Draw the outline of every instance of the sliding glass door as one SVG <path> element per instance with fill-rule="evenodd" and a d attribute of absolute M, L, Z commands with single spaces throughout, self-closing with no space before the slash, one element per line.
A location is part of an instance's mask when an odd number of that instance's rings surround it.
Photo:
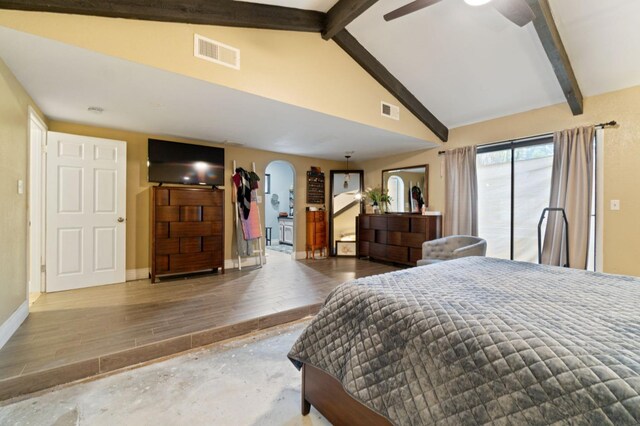
<path fill-rule="evenodd" d="M 551 139 L 544 143 L 523 147 L 514 148 L 514 175 L 513 179 L 514 193 L 513 214 L 514 218 L 513 225 L 513 259 L 517 260 L 538 263 L 537 230 L 538 222 L 543 209 L 549 206 L 553 160 L 553 143 Z"/>
<path fill-rule="evenodd" d="M 477 156 L 479 218 L 479 235 L 487 240 L 487 256 L 533 262 L 537 262 L 537 225 L 541 212 L 549 203 L 553 154 L 553 142 L 550 136 L 531 140 L 490 145 L 479 148 Z"/>
<path fill-rule="evenodd" d="M 511 259 L 511 154 L 511 149 L 502 149 L 493 151 L 483 152 L 479 149 L 477 153 L 478 205 L 478 224 L 479 236 L 487 240 L 487 256 L 507 259 Z"/>

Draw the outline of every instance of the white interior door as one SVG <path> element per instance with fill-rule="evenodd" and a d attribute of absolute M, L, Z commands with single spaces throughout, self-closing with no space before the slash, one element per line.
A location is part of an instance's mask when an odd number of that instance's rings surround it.
<path fill-rule="evenodd" d="M 126 142 L 49 132 L 47 153 L 46 290 L 51 292 L 121 282 L 125 282 L 126 188 Z"/>

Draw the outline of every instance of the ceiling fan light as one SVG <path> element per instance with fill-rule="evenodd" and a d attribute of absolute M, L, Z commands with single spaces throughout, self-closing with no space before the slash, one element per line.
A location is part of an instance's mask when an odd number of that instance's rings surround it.
<path fill-rule="evenodd" d="M 480 6 L 488 3 L 492 0 L 464 0 L 465 2 L 466 3 L 471 6 Z"/>

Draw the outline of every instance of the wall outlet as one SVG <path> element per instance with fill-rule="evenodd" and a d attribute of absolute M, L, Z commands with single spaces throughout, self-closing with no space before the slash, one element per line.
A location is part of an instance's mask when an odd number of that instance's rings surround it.
<path fill-rule="evenodd" d="M 615 211 L 616 211 L 620 210 L 620 200 L 611 200 L 610 203 L 610 210 Z"/>

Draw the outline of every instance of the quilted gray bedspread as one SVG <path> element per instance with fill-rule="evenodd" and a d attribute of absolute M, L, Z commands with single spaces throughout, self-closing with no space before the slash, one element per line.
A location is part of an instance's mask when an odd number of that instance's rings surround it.
<path fill-rule="evenodd" d="M 487 258 L 473 257 L 354 280 L 338 286 L 328 297 L 323 308 L 298 339 L 288 355 L 298 368 L 305 362 L 317 367 L 338 379 L 350 395 L 398 425 L 439 424 L 463 425 L 467 424 L 640 424 L 640 279 Z"/>

